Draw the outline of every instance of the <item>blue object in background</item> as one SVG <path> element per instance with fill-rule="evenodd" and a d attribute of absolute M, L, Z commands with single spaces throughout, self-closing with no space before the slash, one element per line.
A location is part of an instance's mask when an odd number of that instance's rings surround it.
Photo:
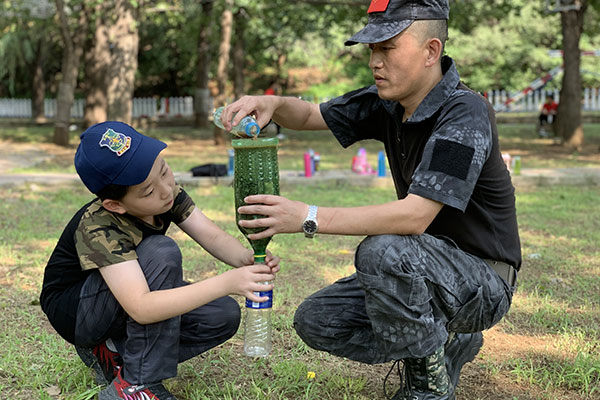
<path fill-rule="evenodd" d="M 385 163 L 386 163 L 384 151 L 379 151 L 378 156 L 378 177 L 385 177 L 386 175 L 386 168 Z"/>
<path fill-rule="evenodd" d="M 234 172 L 234 150 L 229 148 L 228 153 L 229 158 L 228 163 L 228 174 L 229 176 L 233 176 Z"/>

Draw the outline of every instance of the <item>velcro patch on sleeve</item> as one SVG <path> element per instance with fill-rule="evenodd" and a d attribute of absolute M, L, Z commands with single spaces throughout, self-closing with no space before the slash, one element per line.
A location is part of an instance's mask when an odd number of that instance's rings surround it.
<path fill-rule="evenodd" d="M 457 178 L 462 180 L 466 180 L 473 157 L 475 149 L 453 141 L 438 139 L 435 142 L 429 168 L 430 171 L 440 172 Z"/>

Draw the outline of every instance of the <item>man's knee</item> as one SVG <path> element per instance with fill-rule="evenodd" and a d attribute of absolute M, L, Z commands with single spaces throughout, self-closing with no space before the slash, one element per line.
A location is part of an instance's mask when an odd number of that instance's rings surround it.
<path fill-rule="evenodd" d="M 419 236 L 409 235 L 378 235 L 376 236 L 369 236 L 361 242 L 356 252 L 355 259 L 355 265 L 357 270 L 363 273 L 376 276 L 381 269 L 401 268 L 409 267 L 402 262 L 412 258 L 412 253 L 420 246 L 419 241 Z"/>

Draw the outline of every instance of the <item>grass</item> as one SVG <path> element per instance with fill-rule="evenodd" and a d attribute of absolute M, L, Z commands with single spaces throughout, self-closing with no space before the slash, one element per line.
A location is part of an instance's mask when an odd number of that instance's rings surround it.
<path fill-rule="evenodd" d="M 458 392 L 461 399 L 600 399 L 600 340 L 597 334 L 600 328 L 600 252 L 600 210 L 597 206 L 600 188 L 549 187 L 533 190 L 522 190 L 516 195 L 523 246 L 524 263 L 512 309 L 501 323 L 485 334 L 486 342 L 476 361 L 467 366 Z M 180 399 L 364 399 L 383 398 L 382 382 L 389 365 L 367 366 L 309 349 L 297 336 L 292 327 L 294 310 L 305 296 L 353 271 L 353 252 L 361 238 L 320 235 L 315 241 L 308 241 L 299 234 L 278 236 L 272 241 L 271 250 L 282 257 L 282 270 L 277 278 L 273 319 L 274 344 L 272 356 L 265 360 L 253 360 L 241 355 L 242 331 L 225 344 L 181 365 L 178 376 L 165 383 Z M 69 218 L 90 196 L 80 185 L 51 187 L 33 185 L 10 188 L 0 187 L 0 311 L 4 317 L 0 323 L 0 398 L 90 399 L 100 390 L 93 384 L 93 375 L 79 360 L 72 347 L 64 342 L 50 327 L 37 302 L 44 267 L 57 238 Z M 366 198 L 376 204 L 394 199 L 393 189 L 341 186 L 333 187 L 317 186 L 290 188 L 285 194 L 291 198 L 326 205 L 340 204 L 347 206 L 364 204 Z M 229 186 L 187 188 L 205 213 L 225 230 L 242 239 L 234 224 L 233 193 Z M 169 233 L 180 243 L 184 257 L 185 276 L 193 281 L 203 279 L 226 269 L 174 227 Z M 316 373 L 314 380 L 307 377 L 308 371 Z"/>
<path fill-rule="evenodd" d="M 517 188 L 517 206 L 524 262 L 511 312 L 496 326 L 484 333 L 485 345 L 475 361 L 464 368 L 457 397 L 466 400 L 557 400 L 600 399 L 600 236 L 600 187 L 546 187 L 542 188 Z M 253 360 L 242 355 L 242 329 L 227 343 L 179 366 L 179 375 L 165 383 L 181 399 L 290 400 L 303 399 L 361 400 L 383 398 L 382 381 L 390 365 L 367 366 L 310 349 L 296 336 L 292 323 L 295 309 L 306 296 L 353 271 L 353 252 L 362 238 L 320 235 L 311 242 L 296 234 L 274 237 L 269 249 L 282 257 L 282 270 L 277 277 L 273 319 L 273 354 L 266 360 Z M 67 220 L 91 197 L 81 185 L 47 186 L 35 184 L 0 188 L 0 325 L 0 399 L 92 399 L 98 392 L 91 372 L 85 368 L 71 347 L 54 332 L 40 309 L 38 299 L 45 264 Z M 502 150 L 522 156 L 524 167 L 600 167 L 600 125 L 585 125 L 587 145 L 580 153 L 569 152 L 545 139 L 537 139 L 530 124 L 499 125 Z M 50 127 L 0 128 L 0 139 L 9 153 L 0 154 L 0 160 L 20 156 L 24 163 L 15 163 L 10 172 L 73 172 L 72 161 L 75 145 L 63 150 L 50 144 Z M 227 148 L 212 145 L 211 132 L 182 127 L 157 128 L 147 132 L 168 142 L 166 158 L 177 172 L 201 163 L 227 161 Z M 281 169 L 301 170 L 303 153 L 310 147 L 321 153 L 323 169 L 347 169 L 359 145 L 343 150 L 329 134 L 286 132 L 279 152 Z M 288 187 L 283 194 L 291 198 L 321 205 L 353 206 L 394 200 L 394 188 L 368 188 L 339 184 L 334 187 L 316 185 Z M 187 187 L 201 209 L 223 229 L 242 239 L 234 221 L 232 187 Z M 188 280 L 201 280 L 227 269 L 174 227 L 168 232 L 180 244 L 184 257 L 184 274 Z M 360 145 L 366 147 L 373 166 L 381 144 L 370 142 Z M 37 151 L 53 157 L 38 157 Z"/>

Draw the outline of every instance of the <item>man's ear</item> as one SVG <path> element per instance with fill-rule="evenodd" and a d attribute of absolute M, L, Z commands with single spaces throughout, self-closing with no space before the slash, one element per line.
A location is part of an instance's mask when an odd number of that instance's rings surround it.
<path fill-rule="evenodd" d="M 443 47 L 442 42 L 437 38 L 432 38 L 427 41 L 427 45 L 426 49 L 428 53 L 427 52 L 426 67 L 430 67 L 438 63 L 442 55 Z"/>
<path fill-rule="evenodd" d="M 103 207 L 107 210 L 118 214 L 125 214 L 127 211 L 121 202 L 116 200 L 108 199 L 104 199 L 102 202 Z"/>

